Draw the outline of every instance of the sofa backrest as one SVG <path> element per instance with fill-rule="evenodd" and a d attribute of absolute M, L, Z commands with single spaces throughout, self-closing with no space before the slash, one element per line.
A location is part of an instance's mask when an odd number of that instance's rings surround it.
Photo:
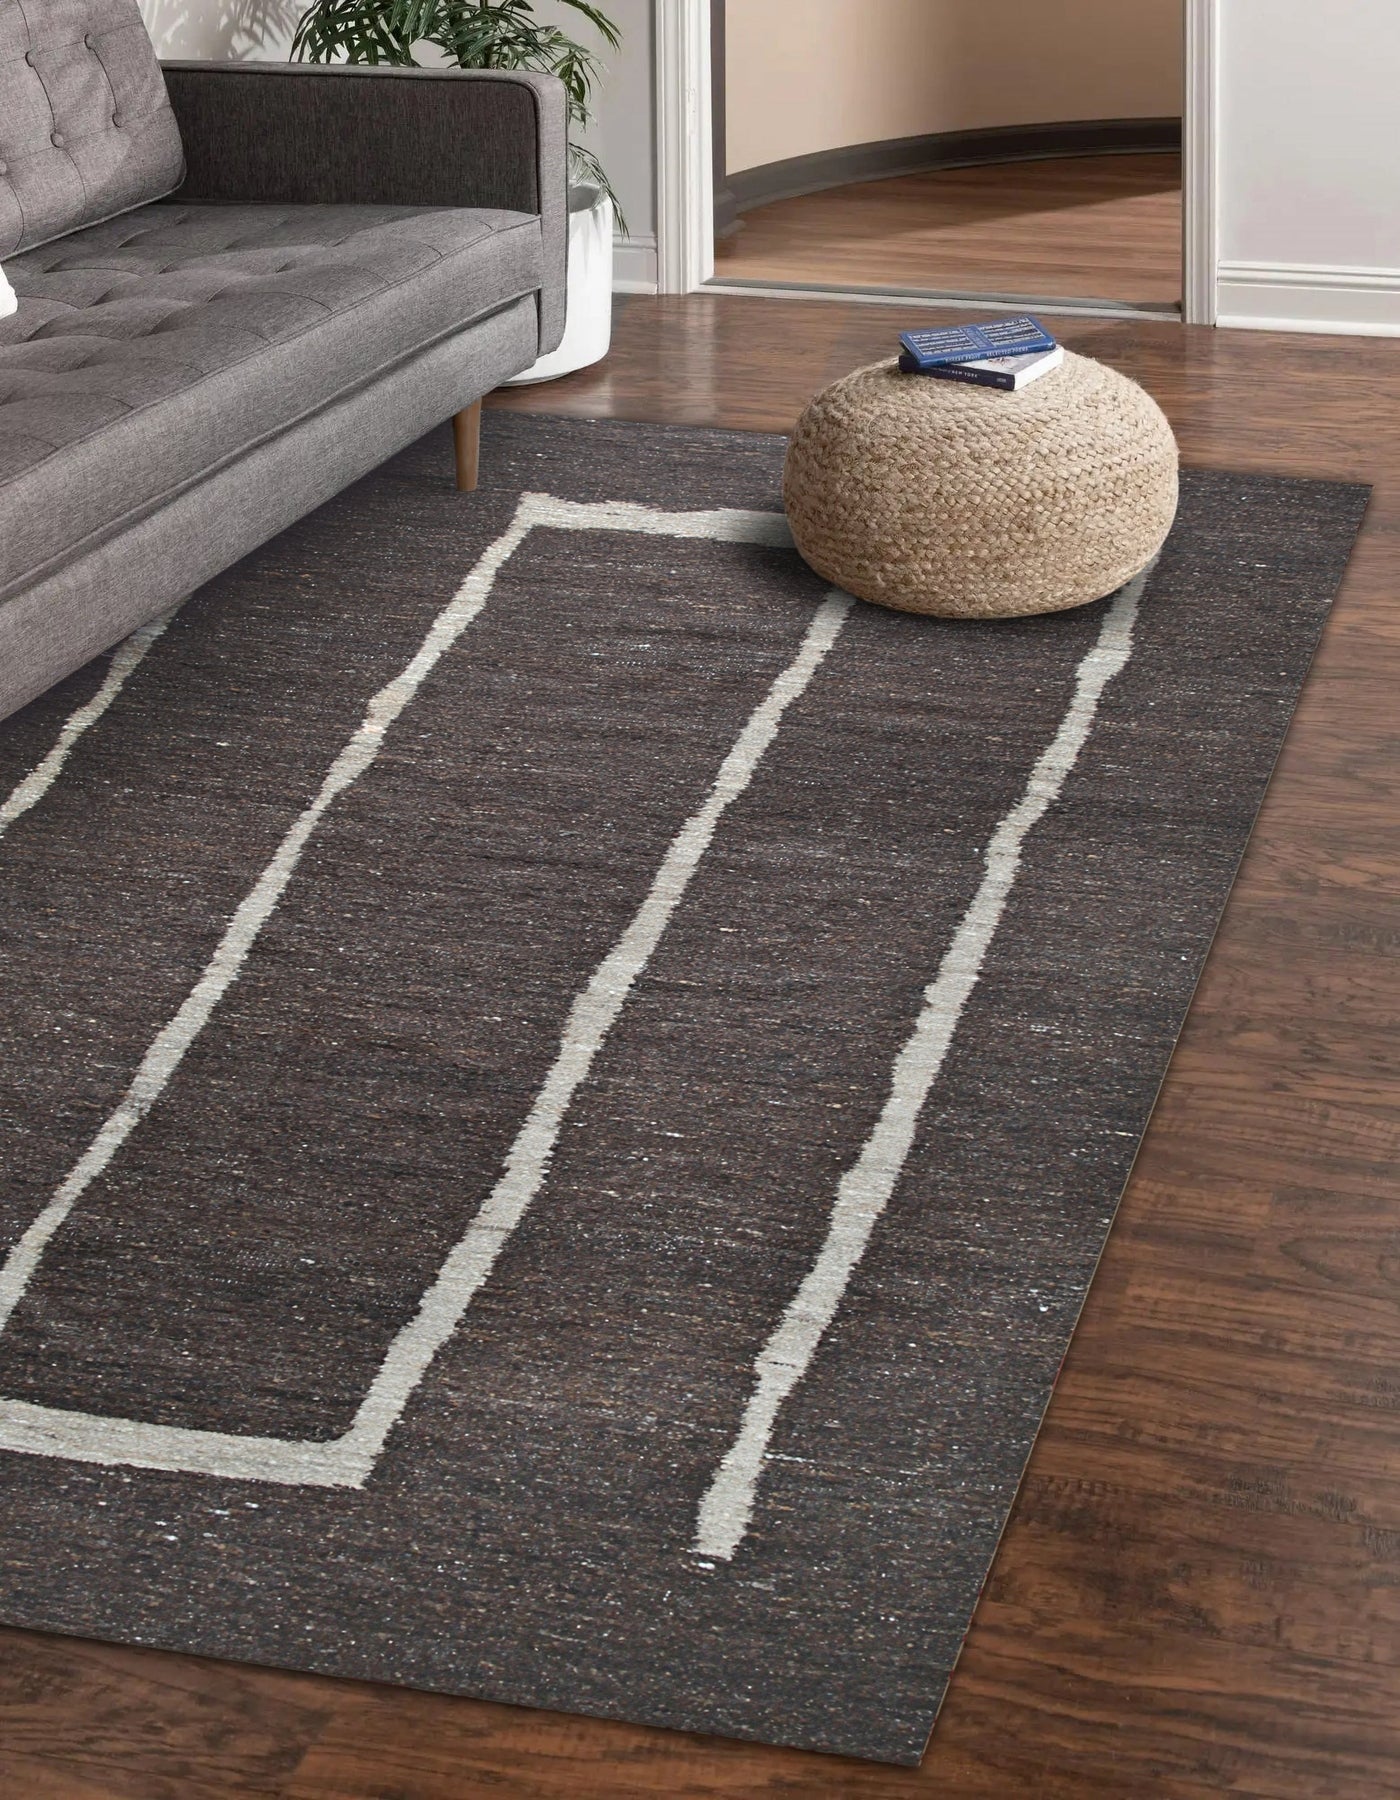
<path fill-rule="evenodd" d="M 181 182 L 184 164 L 179 135 L 155 53 L 134 0 L 0 0 L 0 259 L 166 195 Z"/>

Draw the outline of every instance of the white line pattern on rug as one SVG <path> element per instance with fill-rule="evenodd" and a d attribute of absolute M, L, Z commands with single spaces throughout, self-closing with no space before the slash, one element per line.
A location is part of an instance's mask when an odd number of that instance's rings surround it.
<path fill-rule="evenodd" d="M 207 965 L 177 1012 L 152 1041 L 128 1089 L 44 1209 L 18 1241 L 0 1271 L 0 1331 L 20 1300 L 46 1247 L 88 1185 L 106 1169 L 133 1130 L 156 1103 L 223 996 L 236 979 L 251 948 L 278 903 L 320 819 L 336 797 L 352 785 L 376 757 L 385 734 L 435 664 L 484 604 L 497 570 L 529 530 L 523 499 L 509 528 L 486 552 L 446 608 L 438 614 L 416 655 L 400 673 L 370 700 L 361 724 L 333 762 L 313 800 L 295 820 L 252 889 L 240 903 Z"/>
<path fill-rule="evenodd" d="M 50 751 L 12 790 L 0 805 L 0 837 L 4 836 L 12 824 L 38 803 L 60 774 L 78 740 L 106 712 L 144 657 L 175 616 L 173 611 L 138 629 L 121 642 L 114 652 L 105 677 L 95 693 L 66 719 Z"/>
<path fill-rule="evenodd" d="M 395 1337 L 348 1431 L 330 1442 L 287 1440 L 170 1427 L 0 1399 L 0 1449 L 295 1485 L 362 1486 L 410 1396 L 462 1316 L 543 1183 L 565 1112 L 673 915 L 725 811 L 746 790 L 788 707 L 802 694 L 839 635 L 854 602 L 835 590 L 819 607 L 796 654 L 759 703 L 721 766 L 707 799 L 676 835 L 637 914 L 571 1007 L 558 1055 L 508 1155 L 504 1173 L 420 1302 L 417 1314 Z M 0 1330 L 22 1296 L 47 1246 L 87 1186 L 102 1172 L 157 1100 L 238 972 L 285 889 L 322 814 L 374 761 L 386 733 L 438 661 L 482 609 L 500 570 L 532 528 L 597 529 L 791 547 L 782 515 L 734 510 L 668 514 L 625 503 L 590 505 L 525 494 L 507 531 L 490 546 L 432 626 L 414 659 L 369 704 L 363 721 L 239 908 L 199 980 L 171 1022 L 156 1037 L 123 1099 L 0 1270 Z"/>
<path fill-rule="evenodd" d="M 1034 765 L 1021 797 L 996 828 L 985 854 L 985 874 L 924 996 L 922 1011 L 895 1063 L 886 1102 L 859 1155 L 839 1184 L 827 1235 L 819 1255 L 755 1362 L 755 1382 L 737 1433 L 700 1504 L 692 1552 L 698 1556 L 726 1562 L 734 1556 L 751 1525 L 758 1489 L 779 1411 L 807 1371 L 902 1173 L 923 1107 L 946 1058 L 966 1002 L 974 990 L 1018 872 L 1027 835 L 1056 801 L 1091 731 L 1102 693 L 1129 661 L 1139 603 L 1147 573 L 1131 582 L 1111 604 L 1096 641 L 1078 666 L 1073 697 L 1055 737 Z"/>

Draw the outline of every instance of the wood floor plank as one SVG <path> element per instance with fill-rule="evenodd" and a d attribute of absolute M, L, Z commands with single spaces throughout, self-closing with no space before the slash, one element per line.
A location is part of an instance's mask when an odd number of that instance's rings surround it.
<path fill-rule="evenodd" d="M 1400 343 L 1197 330 L 1151 323 L 1058 320 L 1061 336 L 1144 381 L 1170 414 L 1188 463 L 1374 482 L 1376 495 L 922 1769 L 900 1771 L 579 1719 L 27 1635 L 0 1633 L 0 1793 L 102 1800 L 213 1794 L 311 1800 L 689 1796 L 826 1796 L 1028 1800 L 1385 1800 L 1400 1795 L 1400 1079 L 1395 1047 L 1400 988 L 1395 919 L 1400 880 Z M 609 361 L 556 384 L 494 396 L 504 406 L 782 431 L 826 380 L 887 353 L 899 327 L 939 312 L 705 295 L 622 304 Z"/>
<path fill-rule="evenodd" d="M 716 245 L 716 278 L 815 283 L 838 288 L 909 288 L 1111 300 L 1168 307 L 1181 300 L 1181 156 L 1164 153 L 1061 158 L 942 170 L 858 183 L 771 203 L 745 213 L 738 233 Z"/>
<path fill-rule="evenodd" d="M 306 1750 L 325 1728 L 333 1709 L 315 1699 L 318 1687 L 330 1694 L 340 1685 L 245 1667 L 48 1635 L 7 1631 L 0 1634 L 0 1794 L 74 1800 L 216 1800 L 234 1794 L 255 1800 L 280 1795 Z"/>

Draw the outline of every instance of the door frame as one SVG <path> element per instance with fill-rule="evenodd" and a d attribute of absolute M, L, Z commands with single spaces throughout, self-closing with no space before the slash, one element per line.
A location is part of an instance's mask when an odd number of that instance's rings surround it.
<path fill-rule="evenodd" d="M 655 59 L 658 292 L 680 294 L 695 292 L 713 278 L 714 168 L 710 0 L 654 0 Z M 1183 211 L 1183 322 L 1214 325 L 1219 261 L 1219 190 L 1218 145 L 1221 0 L 1184 0 Z M 1141 310 L 1124 307 L 1126 317 Z"/>
<path fill-rule="evenodd" d="M 711 17 L 710 0 L 654 0 L 656 145 L 656 193 L 658 292 L 686 294 L 700 287 L 713 276 L 713 142 L 710 45 Z"/>
<path fill-rule="evenodd" d="M 1222 0 L 1185 0 L 1183 136 L 1183 323 L 1215 326 L 1217 320 L 1219 264 L 1219 175 L 1220 49 Z"/>

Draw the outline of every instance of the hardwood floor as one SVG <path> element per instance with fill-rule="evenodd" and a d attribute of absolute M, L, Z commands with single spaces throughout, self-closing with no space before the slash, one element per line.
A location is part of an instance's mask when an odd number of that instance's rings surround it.
<path fill-rule="evenodd" d="M 1400 1795 L 1400 981 L 1396 897 L 1400 879 L 1400 342 L 1288 337 L 1082 320 L 1060 323 L 1064 339 L 1141 379 L 1169 411 L 1188 463 L 1373 481 L 1376 495 L 923 1767 L 909 1772 L 574 1718 L 15 1632 L 0 1633 L 0 1795 L 21 1800 L 179 1800 L 266 1795 L 288 1800 L 640 1800 L 647 1796 L 982 1800 L 1380 1800 Z M 703 296 L 624 303 L 608 363 L 553 385 L 498 394 L 497 406 L 783 430 L 815 387 L 884 352 L 917 309 Z"/>
<path fill-rule="evenodd" d="M 716 246 L 716 280 L 750 279 L 851 288 L 874 287 L 997 293 L 1062 299 L 1093 298 L 1171 307 L 1181 296 L 1181 164 L 1176 154 L 1132 154 L 1004 163 L 864 182 L 769 204 L 745 214 L 741 232 Z"/>

